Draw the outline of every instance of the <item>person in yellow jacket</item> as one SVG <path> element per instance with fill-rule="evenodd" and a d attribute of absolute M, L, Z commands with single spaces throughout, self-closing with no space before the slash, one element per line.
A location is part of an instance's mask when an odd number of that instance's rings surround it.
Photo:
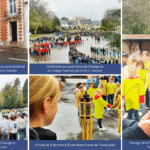
<path fill-rule="evenodd" d="M 135 120 L 139 121 L 139 114 L 138 112 L 140 107 L 140 103 L 144 103 L 144 97 L 145 93 L 144 88 L 140 79 L 135 77 L 137 76 L 135 75 L 137 75 L 135 66 L 130 66 L 128 70 L 129 78 L 128 78 L 123 81 L 122 92 L 122 96 L 125 100 L 126 111 L 128 112 L 128 118 L 131 119 L 132 119 L 132 114 L 134 113 Z"/>
<path fill-rule="evenodd" d="M 110 108 L 113 109 L 117 107 L 118 109 L 118 119 L 119 117 L 118 122 L 118 132 L 121 136 L 121 88 L 118 88 L 117 92 L 115 96 L 115 101 L 112 107 Z"/>
<path fill-rule="evenodd" d="M 144 62 L 141 60 L 140 60 L 136 63 L 137 73 L 137 78 L 138 76 L 142 83 L 143 88 L 144 87 L 146 76 L 147 73 L 145 69 L 144 70 L 145 66 L 144 68 Z M 139 116 L 142 116 L 144 108 L 144 104 L 140 104 Z"/>
<path fill-rule="evenodd" d="M 100 83 L 98 87 L 98 91 L 100 88 L 101 83 L 103 85 L 102 92 L 103 90 L 103 95 L 102 96 L 105 101 L 106 101 L 107 96 L 108 98 L 107 91 L 107 82 L 108 81 L 104 80 L 104 76 L 102 76 L 98 79 L 100 79 Z"/>
<path fill-rule="evenodd" d="M 102 89 L 98 90 L 98 91 L 94 98 L 93 102 L 95 106 L 95 117 L 97 120 L 98 126 L 100 131 L 101 130 L 106 130 L 106 128 L 102 127 L 102 120 L 104 112 L 104 109 L 107 105 L 107 107 L 111 108 L 111 105 L 102 98 Z"/>
<path fill-rule="evenodd" d="M 143 51 L 142 54 L 142 59 L 144 63 L 144 66 L 147 72 L 147 75 L 150 71 L 150 67 L 149 54 L 147 51 Z"/>
<path fill-rule="evenodd" d="M 95 84 L 92 80 L 92 82 L 90 82 L 90 88 L 88 90 L 88 94 L 91 98 L 92 97 L 93 100 L 97 92 L 97 90 L 95 86 Z"/>
<path fill-rule="evenodd" d="M 77 97 L 77 101 L 78 113 L 78 117 L 81 117 L 79 115 L 79 111 L 80 103 L 81 99 L 84 95 L 85 94 L 84 85 L 80 85 L 79 90 L 80 88 L 80 90 Z"/>
<path fill-rule="evenodd" d="M 146 78 L 145 87 L 144 85 L 145 91 L 148 89 L 149 97 L 149 104 L 148 102 L 150 108 L 150 73 L 149 73 Z"/>
<path fill-rule="evenodd" d="M 110 77 L 109 79 L 109 83 L 107 83 L 107 88 L 108 102 L 109 104 L 113 105 L 114 98 L 114 94 L 116 91 L 116 85 L 117 84 L 113 83 L 114 78 L 113 80 L 113 77 Z"/>

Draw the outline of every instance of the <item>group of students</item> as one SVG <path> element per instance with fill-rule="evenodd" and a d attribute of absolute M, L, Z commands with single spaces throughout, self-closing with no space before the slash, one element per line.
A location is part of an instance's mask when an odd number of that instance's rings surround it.
<path fill-rule="evenodd" d="M 101 58 L 106 57 L 106 55 L 113 59 L 113 58 L 118 59 L 120 56 L 120 51 L 115 49 L 102 48 L 94 47 L 91 46 L 91 55 L 97 57 L 97 58 L 100 57 Z"/>
<path fill-rule="evenodd" d="M 111 111 L 111 109 L 118 108 L 118 119 L 119 117 L 118 124 L 118 132 L 121 136 L 121 89 L 120 85 L 121 87 L 120 81 L 121 83 L 121 78 L 119 77 L 109 76 L 111 77 L 105 76 L 107 77 L 102 76 L 98 77 L 99 76 L 91 77 L 93 76 L 89 76 L 87 82 L 88 83 L 82 83 L 80 82 L 76 84 L 76 88 L 74 92 L 75 98 L 75 103 L 78 108 L 78 115 L 79 117 L 79 113 L 80 101 L 84 94 L 88 94 L 93 100 L 94 115 L 97 120 L 99 130 L 101 130 L 103 131 L 107 129 L 103 126 L 102 125 L 102 121 L 103 115 L 105 111 L 104 111 L 108 106 L 108 110 Z M 114 82 L 119 81 L 116 83 Z"/>
<path fill-rule="evenodd" d="M 19 110 L 17 111 L 14 109 L 12 109 L 9 115 L 2 115 L 2 113 L 0 113 L 0 140 L 25 140 L 27 136 L 27 129 L 26 131 L 28 119 L 26 118 L 28 117 L 27 114 L 23 113 Z"/>
<path fill-rule="evenodd" d="M 122 94 L 122 98 L 124 103 L 124 107 L 125 113 L 123 117 L 124 118 L 123 123 L 123 138 L 128 140 L 131 139 L 137 139 L 135 140 L 144 139 L 150 139 L 150 133 L 149 136 L 145 130 L 147 128 L 145 123 L 145 127 L 143 127 L 143 128 L 139 125 L 143 123 L 144 119 L 140 119 L 142 115 L 148 116 L 144 118 L 150 119 L 147 118 L 150 118 L 150 112 L 145 115 L 145 111 L 146 112 L 150 110 L 150 56 L 149 52 L 145 51 L 141 52 L 143 53 L 141 54 L 139 49 L 136 48 L 134 53 L 129 56 L 125 53 L 123 53 L 123 73 L 122 75 L 123 79 Z M 136 132 L 141 132 L 140 137 L 138 136 Z M 131 123 L 131 119 L 132 121 L 132 126 Z M 130 121 L 127 120 L 129 119 Z M 150 122 L 149 125 L 150 127 Z"/>
<path fill-rule="evenodd" d="M 74 64 L 119 64 L 119 61 L 116 59 L 111 59 L 107 60 L 104 58 L 99 58 L 92 56 L 91 58 L 90 56 L 83 53 L 77 50 L 75 45 L 71 45 L 73 46 L 70 46 L 70 49 L 68 54 L 69 56 L 69 60 Z"/>

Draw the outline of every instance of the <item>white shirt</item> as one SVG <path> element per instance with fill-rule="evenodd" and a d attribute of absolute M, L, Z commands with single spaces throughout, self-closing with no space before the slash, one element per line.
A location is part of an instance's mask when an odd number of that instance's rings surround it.
<path fill-rule="evenodd" d="M 6 119 L 4 121 L 6 127 L 5 132 L 8 133 L 9 129 L 10 121 Z"/>
<path fill-rule="evenodd" d="M 26 123 L 24 119 L 20 118 L 17 120 L 18 126 L 19 127 L 22 129 L 24 129 L 26 127 Z"/>
<path fill-rule="evenodd" d="M 10 127 L 12 128 L 10 132 L 11 133 L 17 133 L 18 126 L 16 121 L 10 121 Z"/>
<path fill-rule="evenodd" d="M 2 120 L 0 120 L 0 127 L 1 131 L 0 129 L 1 132 L 5 132 L 6 128 L 5 122 Z"/>

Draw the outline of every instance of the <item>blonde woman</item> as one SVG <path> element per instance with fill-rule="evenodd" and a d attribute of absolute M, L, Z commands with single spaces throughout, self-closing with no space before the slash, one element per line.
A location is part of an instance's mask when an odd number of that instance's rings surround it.
<path fill-rule="evenodd" d="M 57 138 L 56 134 L 53 132 L 47 129 L 45 129 L 42 127 L 51 125 L 54 119 L 57 112 L 58 104 L 58 100 L 60 97 L 60 90 L 58 82 L 54 77 L 46 76 L 30 76 L 29 81 L 29 88 L 30 86 L 29 93 L 30 91 L 29 95 L 30 101 L 29 99 L 30 115 L 30 126 L 37 132 L 39 140 L 56 140 Z"/>

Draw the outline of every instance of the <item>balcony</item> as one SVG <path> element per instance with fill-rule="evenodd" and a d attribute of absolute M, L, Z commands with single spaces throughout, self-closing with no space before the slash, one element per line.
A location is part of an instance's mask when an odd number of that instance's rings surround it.
<path fill-rule="evenodd" d="M 15 10 L 17 11 L 13 11 L 13 12 L 9 10 L 10 11 L 5 11 L 4 14 L 5 19 L 9 20 L 8 19 L 16 18 L 20 18 L 21 16 L 21 12 L 22 14 L 21 9 L 22 8 L 18 8 L 18 9 Z"/>

